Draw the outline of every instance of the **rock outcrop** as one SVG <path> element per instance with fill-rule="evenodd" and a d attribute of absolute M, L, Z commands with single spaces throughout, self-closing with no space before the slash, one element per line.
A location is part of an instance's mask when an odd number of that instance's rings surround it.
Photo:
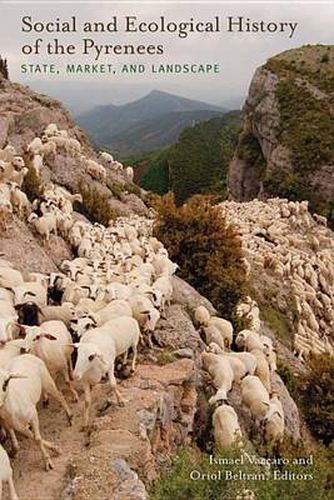
<path fill-rule="evenodd" d="M 287 197 L 293 200 L 310 199 L 312 209 L 322 213 L 330 219 L 334 218 L 333 211 L 334 187 L 334 156 L 333 141 L 334 127 L 333 104 L 334 91 L 333 84 L 334 58 L 334 47 L 316 45 L 290 50 L 272 58 L 263 66 L 257 69 L 251 83 L 248 96 L 244 108 L 244 118 L 238 146 L 230 166 L 228 183 L 230 195 L 240 201 L 247 201 L 255 197 L 276 196 Z"/>
<path fill-rule="evenodd" d="M 83 148 L 83 152 L 88 154 L 93 155 L 93 150 L 86 135 L 80 128 L 76 126 L 70 114 L 60 102 L 51 97 L 33 92 L 29 87 L 14 83 L 4 78 L 0 74 L 0 149 L 9 144 L 14 145 L 18 153 L 22 154 L 26 145 L 35 137 L 41 135 L 48 124 L 52 123 L 56 123 L 60 129 L 65 129 L 69 131 L 70 136 L 79 140 Z"/>
<path fill-rule="evenodd" d="M 0 148 L 10 145 L 14 146 L 19 155 L 26 153 L 27 145 L 36 137 L 41 137 L 48 124 L 55 123 L 59 129 L 67 130 L 69 137 L 80 141 L 82 154 L 74 156 L 57 151 L 55 155 L 44 158 L 44 167 L 42 173 L 43 182 L 52 182 L 62 185 L 72 192 L 78 192 L 79 185 L 88 185 L 110 199 L 111 208 L 116 215 L 128 215 L 135 213 L 142 215 L 147 214 L 147 208 L 139 197 L 140 189 L 127 182 L 123 176 L 108 171 L 107 185 L 115 191 L 91 178 L 85 171 L 85 161 L 84 154 L 88 158 L 96 159 L 96 154 L 85 132 L 76 125 L 67 109 L 58 101 L 52 97 L 34 92 L 29 87 L 6 80 L 0 73 Z M 131 188 L 137 192 L 131 192 Z"/>

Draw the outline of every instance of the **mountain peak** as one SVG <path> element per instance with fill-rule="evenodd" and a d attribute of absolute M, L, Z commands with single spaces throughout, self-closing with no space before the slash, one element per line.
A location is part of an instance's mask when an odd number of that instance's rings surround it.
<path fill-rule="evenodd" d="M 159 131 L 161 136 L 167 131 L 163 130 L 163 123 L 173 130 L 173 122 L 176 130 L 180 131 L 178 127 L 182 125 L 187 126 L 194 120 L 209 119 L 213 114 L 222 113 L 226 110 L 218 106 L 180 96 L 156 89 L 153 90 L 141 98 L 123 105 L 116 106 L 112 105 L 106 105 L 97 107 L 77 117 L 77 121 L 82 127 L 86 129 L 95 143 L 103 146 L 112 144 L 112 137 L 128 136 L 129 131 L 137 130 L 138 124 L 143 124 L 148 136 L 153 132 L 147 128 L 147 122 L 152 121 L 154 128 L 154 136 Z M 161 119 L 158 126 L 157 119 Z M 194 115 L 192 118 L 190 114 Z"/>

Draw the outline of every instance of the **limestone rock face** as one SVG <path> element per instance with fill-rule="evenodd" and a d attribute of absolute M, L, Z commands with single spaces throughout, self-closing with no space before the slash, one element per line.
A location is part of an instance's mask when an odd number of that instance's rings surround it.
<path fill-rule="evenodd" d="M 330 139 L 334 132 L 333 99 L 333 86 L 331 82 L 331 75 L 333 71 L 333 46 L 307 46 L 285 52 L 271 59 L 263 66 L 257 69 L 251 82 L 247 99 L 243 111 L 243 126 L 239 139 L 239 143 L 229 169 L 228 187 L 231 197 L 241 202 L 270 195 L 300 199 L 308 198 L 314 210 L 323 212 L 325 216 L 333 215 L 332 201 L 334 197 L 334 154 Z"/>

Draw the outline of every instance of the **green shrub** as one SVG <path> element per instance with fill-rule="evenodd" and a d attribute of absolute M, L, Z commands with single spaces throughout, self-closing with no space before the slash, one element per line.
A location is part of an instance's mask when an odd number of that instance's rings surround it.
<path fill-rule="evenodd" d="M 334 358 L 329 355 L 322 355 L 311 358 L 308 365 L 309 370 L 307 374 L 302 378 L 301 383 L 302 406 L 306 420 L 311 431 L 318 439 L 322 440 L 325 445 L 330 445 L 334 439 L 334 389 L 333 385 L 334 375 Z"/>
<path fill-rule="evenodd" d="M 130 183 L 126 183 L 124 187 L 124 190 L 128 192 L 128 193 L 135 194 L 137 197 L 142 198 L 141 191 L 139 187 L 135 184 Z"/>
<path fill-rule="evenodd" d="M 247 281 L 242 259 L 241 241 L 231 226 L 227 226 L 225 219 L 219 207 L 212 206 L 210 198 L 198 195 L 193 197 L 184 205 L 176 208 L 174 195 L 170 193 L 165 196 L 156 200 L 155 208 L 158 212 L 158 221 L 155 228 L 155 234 L 163 243 L 169 251 L 170 258 L 179 264 L 181 277 L 185 279 L 202 294 L 212 301 L 219 314 L 228 319 L 233 319 L 236 304 L 247 291 Z"/>
<path fill-rule="evenodd" d="M 107 226 L 110 220 L 115 218 L 115 214 L 111 207 L 109 203 L 110 197 L 100 192 L 97 188 L 86 186 L 83 180 L 79 182 L 79 191 L 82 196 L 83 200 L 80 209 L 81 213 L 87 217 L 91 222 L 97 222 Z"/>
<path fill-rule="evenodd" d="M 124 189 L 125 189 L 122 185 L 117 183 L 113 183 L 109 182 L 107 185 L 114 197 L 121 201 L 122 201 L 123 193 Z"/>
<path fill-rule="evenodd" d="M 323 55 L 320 60 L 321 63 L 328 63 L 330 59 L 329 56 L 329 54 L 327 53 Z"/>

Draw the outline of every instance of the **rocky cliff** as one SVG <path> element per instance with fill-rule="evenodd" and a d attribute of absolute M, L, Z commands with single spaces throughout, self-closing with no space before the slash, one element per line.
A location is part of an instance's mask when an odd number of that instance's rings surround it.
<path fill-rule="evenodd" d="M 287 197 L 293 200 L 310 199 L 311 209 L 321 213 L 333 221 L 334 177 L 334 151 L 333 147 L 334 125 L 333 107 L 334 89 L 334 46 L 309 45 L 300 48 L 287 51 L 268 60 L 266 64 L 256 70 L 250 86 L 249 92 L 244 108 L 243 128 L 239 138 L 239 143 L 229 169 L 229 190 L 232 197 L 240 201 L 247 201 L 257 197 L 274 196 Z"/>

